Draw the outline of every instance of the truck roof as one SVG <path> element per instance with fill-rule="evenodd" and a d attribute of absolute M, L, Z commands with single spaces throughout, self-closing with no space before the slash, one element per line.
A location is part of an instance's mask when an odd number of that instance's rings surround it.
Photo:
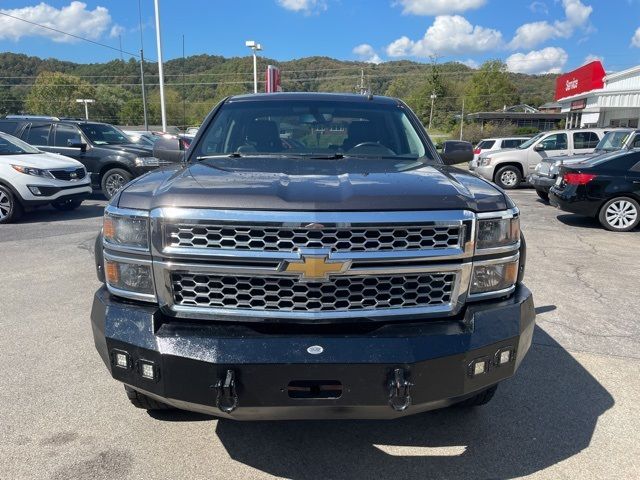
<path fill-rule="evenodd" d="M 265 93 L 237 95 L 229 98 L 227 102 L 264 101 L 293 101 L 297 100 L 316 101 L 337 101 L 371 103 L 389 105 L 396 105 L 401 102 L 398 99 L 384 96 L 341 93 L 294 92 L 280 92 L 276 93 Z"/>

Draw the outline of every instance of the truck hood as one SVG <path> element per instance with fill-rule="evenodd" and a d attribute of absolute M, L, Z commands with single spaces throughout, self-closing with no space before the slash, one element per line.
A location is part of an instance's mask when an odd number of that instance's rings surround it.
<path fill-rule="evenodd" d="M 34 154 L 7 155 L 0 157 L 2 160 L 15 165 L 43 169 L 54 169 L 77 168 L 84 167 L 81 163 L 71 158 L 62 155 L 46 152 Z"/>
<path fill-rule="evenodd" d="M 144 147 L 139 145 L 133 144 L 122 144 L 120 145 L 95 145 L 96 148 L 99 148 L 127 154 L 132 154 L 139 157 L 152 156 L 152 151 L 151 147 Z"/>
<path fill-rule="evenodd" d="M 270 157 L 205 160 L 187 167 L 173 166 L 154 171 L 133 181 L 113 200 L 119 207 L 147 210 L 159 207 L 184 207 L 222 209 L 304 211 L 375 211 L 464 209 L 476 211 L 494 211 L 512 207 L 513 203 L 503 192 L 482 179 L 456 168 L 413 161 L 373 160 L 369 159 L 317 160 Z"/>

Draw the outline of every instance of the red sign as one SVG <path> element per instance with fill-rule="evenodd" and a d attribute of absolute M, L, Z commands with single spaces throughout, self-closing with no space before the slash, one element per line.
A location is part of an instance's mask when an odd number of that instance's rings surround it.
<path fill-rule="evenodd" d="M 572 111 L 579 110 L 586 108 L 586 99 L 582 99 L 580 100 L 576 100 L 571 102 L 570 106 L 570 110 Z"/>
<path fill-rule="evenodd" d="M 604 84 L 604 78 L 606 74 L 601 62 L 596 60 L 581 67 L 571 72 L 564 74 L 557 78 L 556 83 L 555 101 L 568 97 L 598 89 L 603 88 Z"/>
<path fill-rule="evenodd" d="M 265 89 L 266 93 L 271 93 L 278 92 L 282 91 L 280 81 L 280 71 L 276 66 L 268 65 L 266 73 L 266 84 Z"/>

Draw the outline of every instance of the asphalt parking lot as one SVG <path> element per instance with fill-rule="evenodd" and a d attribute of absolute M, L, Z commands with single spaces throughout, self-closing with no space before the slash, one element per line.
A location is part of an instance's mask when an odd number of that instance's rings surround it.
<path fill-rule="evenodd" d="M 640 286 L 640 231 L 616 234 L 603 230 L 595 221 L 565 214 L 539 201 L 533 190 L 521 189 L 511 195 L 522 210 L 522 225 L 529 248 L 526 282 L 534 293 L 538 315 L 533 347 L 517 376 L 502 385 L 491 404 L 469 412 L 453 408 L 388 422 L 283 422 L 237 423 L 188 413 L 150 414 L 130 406 L 121 386 L 111 379 L 94 349 L 89 320 L 93 292 L 98 286 L 93 269 L 92 246 L 105 202 L 95 196 L 70 215 L 48 209 L 27 214 L 18 224 L 0 226 L 0 479 L 266 478 L 271 476 L 298 479 L 413 478 L 499 479 L 530 476 L 534 478 L 636 478 L 640 469 L 640 417 L 636 406 L 640 393 Z"/>

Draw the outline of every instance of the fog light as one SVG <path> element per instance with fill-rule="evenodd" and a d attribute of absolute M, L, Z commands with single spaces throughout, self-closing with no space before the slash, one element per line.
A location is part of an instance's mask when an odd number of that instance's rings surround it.
<path fill-rule="evenodd" d="M 501 366 L 506 364 L 512 361 L 515 357 L 515 351 L 510 347 L 508 348 L 502 349 L 497 352 L 495 356 L 495 365 Z"/>
<path fill-rule="evenodd" d="M 114 350 L 112 354 L 113 363 L 117 367 L 124 369 L 130 369 L 131 365 L 130 357 L 127 352 Z"/>
<path fill-rule="evenodd" d="M 43 195 L 39 188 L 36 186 L 28 186 L 29 189 L 32 194 L 36 196 L 40 196 Z"/>
<path fill-rule="evenodd" d="M 469 366 L 468 370 L 469 376 L 473 377 L 484 374 L 489 370 L 490 360 L 489 358 L 484 357 L 473 360 Z"/>
<path fill-rule="evenodd" d="M 156 377 L 156 370 L 153 362 L 143 360 L 139 360 L 139 372 L 142 377 L 148 379 L 154 380 Z"/>

